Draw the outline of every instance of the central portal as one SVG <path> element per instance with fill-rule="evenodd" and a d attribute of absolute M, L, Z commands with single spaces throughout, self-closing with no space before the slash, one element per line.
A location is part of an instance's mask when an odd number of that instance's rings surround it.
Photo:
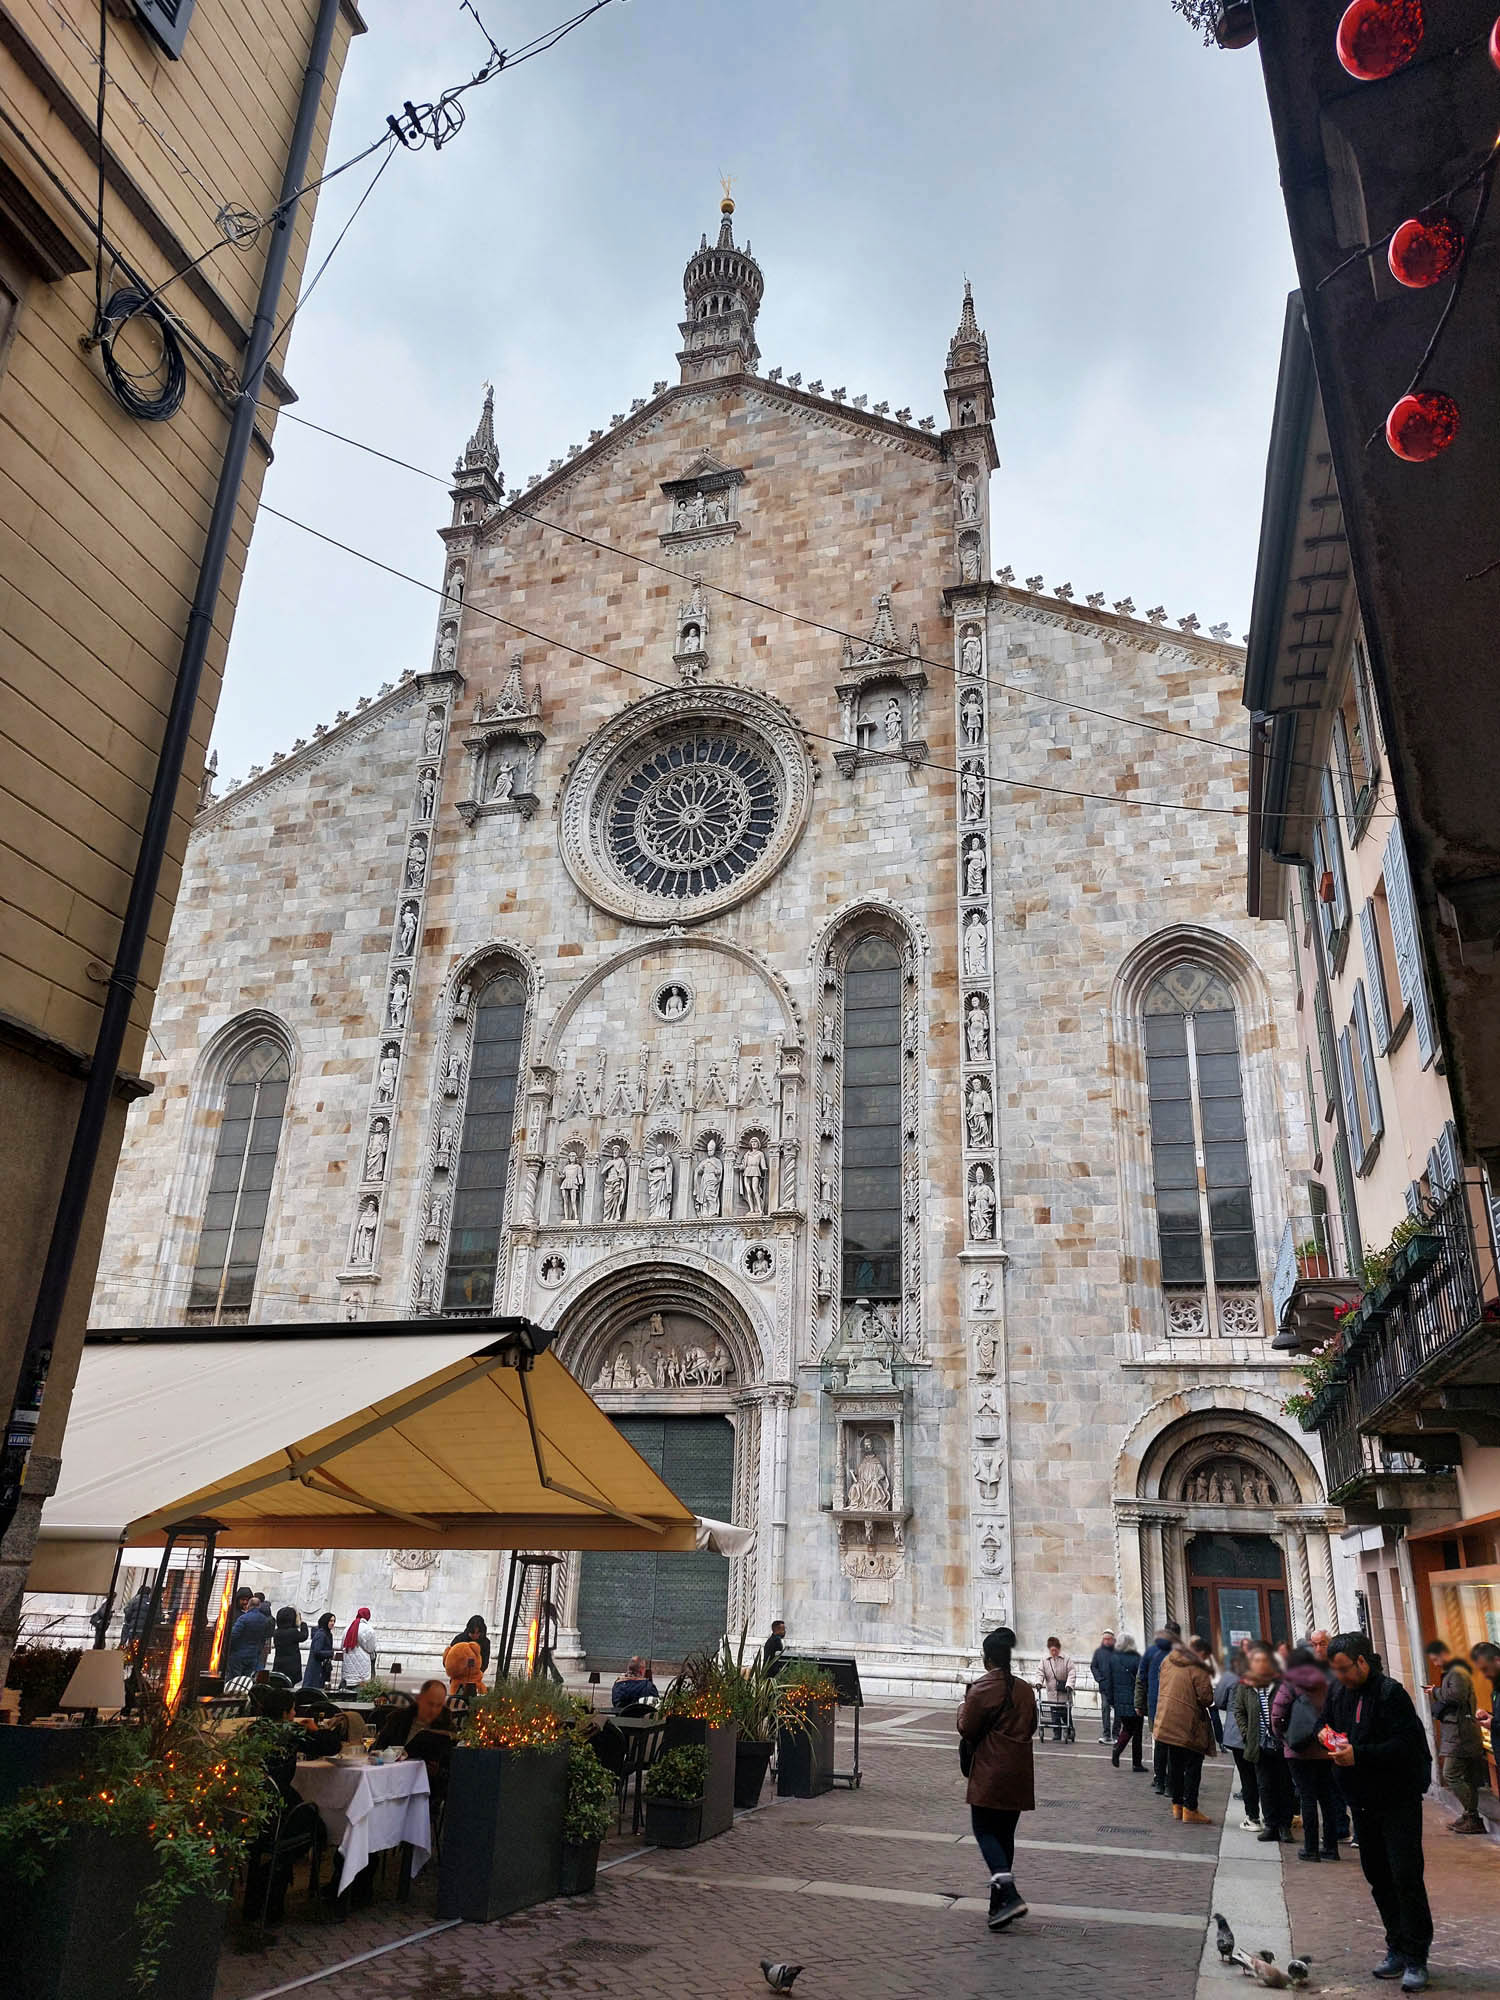
<path fill-rule="evenodd" d="M 621 1553 L 589 1551 L 581 1559 L 577 1617 L 581 1643 L 590 1670 L 598 1670 L 607 1682 L 636 1653 L 658 1665 L 677 1665 L 689 1652 L 717 1649 L 727 1626 L 729 1560 L 714 1553 Z M 735 1434 L 725 1416 L 644 1414 L 613 1419 L 622 1435 L 694 1513 L 723 1521 L 732 1518 Z"/>
<path fill-rule="evenodd" d="M 1290 1640 L 1283 1554 L 1272 1536 L 1261 1534 L 1196 1533 L 1187 1546 L 1192 1631 L 1206 1638 L 1216 1657 L 1224 1659 L 1232 1647 L 1263 1639 L 1277 1646 Z"/>

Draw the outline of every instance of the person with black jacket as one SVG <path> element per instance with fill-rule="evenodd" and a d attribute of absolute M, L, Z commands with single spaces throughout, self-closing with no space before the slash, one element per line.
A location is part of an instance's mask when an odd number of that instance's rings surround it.
<path fill-rule="evenodd" d="M 1107 1628 L 1102 1634 L 1100 1644 L 1093 1653 L 1090 1664 L 1091 1675 L 1099 1692 L 1100 1706 L 1100 1728 L 1099 1743 L 1104 1744 L 1112 1741 L 1112 1720 L 1113 1712 L 1109 1684 L 1110 1680 L 1109 1667 L 1116 1645 L 1116 1634 Z"/>
<path fill-rule="evenodd" d="M 308 1637 L 308 1628 L 294 1607 L 284 1605 L 276 1612 L 272 1661 L 274 1671 L 285 1676 L 295 1686 L 301 1683 L 303 1669 L 301 1647 Z"/>
<path fill-rule="evenodd" d="M 1330 1689 L 1323 1716 L 1324 1726 L 1337 1733 L 1329 1748 L 1341 1790 L 1350 1808 L 1362 1868 L 1385 1930 L 1387 1956 L 1372 1972 L 1377 1979 L 1400 1979 L 1403 1993 L 1422 1992 L 1429 1985 L 1427 1963 L 1434 1927 L 1425 1887 L 1422 1841 L 1422 1797 L 1431 1779 L 1431 1759 L 1421 1722 L 1407 1690 L 1385 1673 L 1369 1638 L 1362 1633 L 1346 1633 L 1330 1641 L 1329 1660 L 1337 1684 Z"/>
<path fill-rule="evenodd" d="M 1112 1751 L 1112 1764 L 1118 1769 L 1123 1749 L 1129 1743 L 1132 1759 L 1131 1770 L 1138 1773 L 1143 1771 L 1142 1740 L 1145 1716 L 1136 1706 L 1136 1682 L 1141 1670 L 1141 1657 L 1130 1635 L 1121 1635 L 1105 1654 L 1105 1677 L 1100 1683 L 1101 1702 L 1112 1711 L 1117 1730 Z"/>

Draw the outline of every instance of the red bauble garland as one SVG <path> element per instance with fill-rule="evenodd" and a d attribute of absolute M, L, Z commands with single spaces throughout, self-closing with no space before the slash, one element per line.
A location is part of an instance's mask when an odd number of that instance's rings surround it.
<path fill-rule="evenodd" d="M 1387 441 L 1394 454 L 1403 460 L 1416 463 L 1433 459 L 1447 449 L 1457 435 L 1461 419 L 1457 404 L 1448 395 L 1435 391 L 1416 391 L 1403 396 L 1390 411 L 1385 428 Z"/>
<path fill-rule="evenodd" d="M 1391 273 L 1402 285 L 1412 288 L 1423 288 L 1439 282 L 1451 272 L 1462 258 L 1465 238 L 1456 223 L 1447 215 L 1439 214 L 1426 221 L 1416 217 L 1406 221 L 1392 234 L 1388 249 L 1388 263 Z"/>
<path fill-rule="evenodd" d="M 1338 25 L 1336 44 L 1338 57 L 1345 70 L 1360 81 L 1376 81 L 1390 76 L 1410 62 L 1421 43 L 1424 29 L 1422 0 L 1351 0 Z"/>
<path fill-rule="evenodd" d="M 1490 61 L 1500 71 L 1500 17 L 1498 17 L 1491 31 L 1488 46 Z"/>

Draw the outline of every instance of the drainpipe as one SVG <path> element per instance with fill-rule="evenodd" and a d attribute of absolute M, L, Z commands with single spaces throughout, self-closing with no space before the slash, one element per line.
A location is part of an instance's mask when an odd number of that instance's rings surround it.
<path fill-rule="evenodd" d="M 266 366 L 269 360 L 297 211 L 295 203 L 278 216 L 272 231 L 243 368 L 131 886 L 92 1057 L 0 1454 L 0 1544 L 9 1530 L 19 1505 L 64 1305 L 92 1187 L 167 847 Z M 341 0 L 321 0 L 281 189 L 281 203 L 292 202 L 305 181 Z M 30 1563 L 30 1547 L 11 1553 L 10 1562 Z"/>

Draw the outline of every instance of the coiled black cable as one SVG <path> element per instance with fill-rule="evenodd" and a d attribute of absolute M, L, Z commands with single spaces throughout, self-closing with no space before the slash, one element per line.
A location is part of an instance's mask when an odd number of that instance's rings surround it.
<path fill-rule="evenodd" d="M 112 393 L 130 415 L 144 421 L 166 421 L 176 414 L 185 397 L 187 372 L 183 348 L 168 317 L 143 289 L 130 286 L 115 290 L 104 304 L 96 333 L 103 368 Z M 117 335 L 133 321 L 148 320 L 156 330 L 162 346 L 161 364 L 147 376 L 127 370 L 114 351 Z"/>

